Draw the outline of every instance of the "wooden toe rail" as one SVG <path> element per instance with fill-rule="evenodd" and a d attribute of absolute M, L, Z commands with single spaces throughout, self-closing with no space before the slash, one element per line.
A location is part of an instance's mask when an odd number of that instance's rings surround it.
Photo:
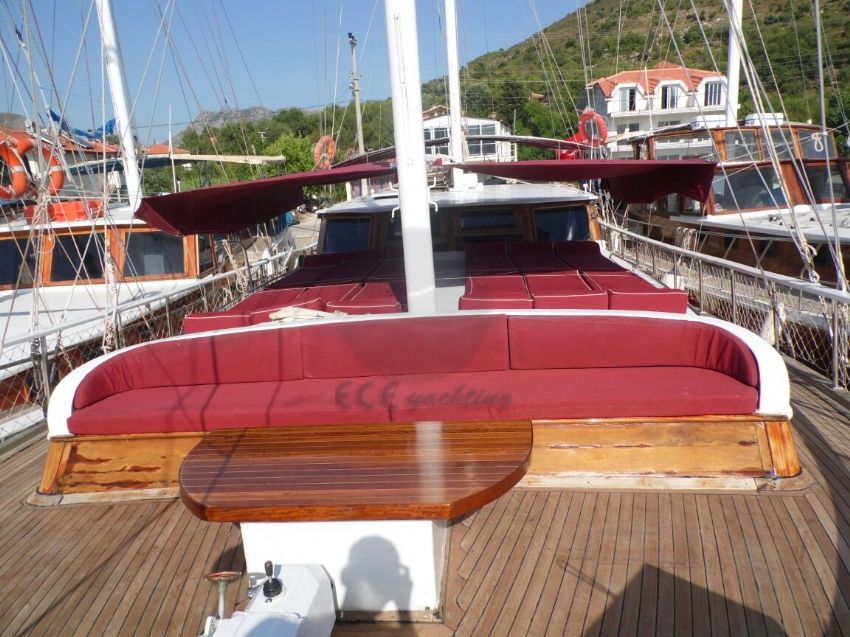
<path fill-rule="evenodd" d="M 526 474 L 532 445 L 532 427 L 529 421 L 464 424 L 432 422 L 407 424 L 344 425 L 213 431 L 186 457 L 179 474 L 181 498 L 194 514 L 205 520 L 250 522 L 275 521 L 378 520 L 452 519 L 478 508 L 508 491 Z"/>

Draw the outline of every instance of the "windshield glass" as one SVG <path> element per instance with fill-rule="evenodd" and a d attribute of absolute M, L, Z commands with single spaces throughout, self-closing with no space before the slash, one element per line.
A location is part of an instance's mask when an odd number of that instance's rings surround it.
<path fill-rule="evenodd" d="M 783 206 L 787 203 L 781 188 L 781 183 L 771 165 L 764 167 L 749 167 L 741 169 L 727 169 L 725 173 L 719 173 L 714 177 L 712 189 L 716 211 L 732 211 Z"/>
<path fill-rule="evenodd" d="M 759 157 L 759 155 L 755 132 L 750 130 L 745 130 L 741 131 L 732 131 L 725 133 L 724 138 L 726 159 L 732 161 L 751 160 L 756 161 Z"/>
<path fill-rule="evenodd" d="M 34 253 L 30 242 L 24 239 L 8 239 L 0 241 L 0 286 L 27 287 L 32 286 L 35 262 Z"/>
<path fill-rule="evenodd" d="M 828 203 L 833 199 L 842 203 L 850 201 L 846 176 L 842 173 L 844 167 L 832 164 L 828 172 L 826 165 L 815 166 L 805 165 L 805 171 L 808 182 L 811 187 L 815 202 L 822 203 Z M 832 196 L 830 192 L 830 186 L 832 190 Z"/>
<path fill-rule="evenodd" d="M 343 218 L 331 219 L 327 221 L 324 248 L 324 252 L 344 252 L 364 250 L 369 249 L 371 230 L 371 217 L 356 217 L 354 218 Z"/>

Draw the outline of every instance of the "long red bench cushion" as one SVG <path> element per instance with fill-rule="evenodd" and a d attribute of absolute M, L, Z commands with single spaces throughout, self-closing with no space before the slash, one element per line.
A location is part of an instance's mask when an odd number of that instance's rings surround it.
<path fill-rule="evenodd" d="M 504 370 L 508 369 L 508 345 L 506 316 L 453 316 L 382 321 L 379 325 L 373 322 L 322 325 L 320 329 L 302 329 L 301 338 L 304 378 L 351 378 L 364 376 L 427 373 L 438 373 Z"/>
<path fill-rule="evenodd" d="M 362 286 L 356 293 L 336 302 L 328 302 L 327 307 L 328 311 L 340 311 L 355 315 L 370 314 L 397 313 L 402 311 L 406 301 L 406 294 L 404 282 L 398 281 L 371 281 Z"/>
<path fill-rule="evenodd" d="M 539 369 L 556 368 L 569 369 L 649 367 L 695 367 L 721 372 L 751 387 L 759 385 L 759 370 L 754 356 L 743 341 L 719 328 L 710 325 L 688 321 L 670 321 L 638 317 L 580 317 L 515 316 L 508 318 L 512 369 Z"/>
<path fill-rule="evenodd" d="M 513 370 L 509 372 L 482 372 L 463 375 L 427 375 L 402 377 L 394 390 L 391 409 L 393 421 L 404 422 L 431 420 L 475 421 L 501 419 L 531 419 L 644 417 L 668 417 L 713 414 L 719 415 L 753 413 L 758 403 L 758 390 L 722 373 L 707 369 L 687 367 L 634 367 L 630 368 L 586 369 Z"/>
<path fill-rule="evenodd" d="M 316 285 L 304 289 L 299 299 L 314 299 L 318 304 L 318 309 L 324 311 L 334 311 L 327 305 L 335 303 L 353 296 L 361 289 L 362 285 L 355 283 L 344 283 L 342 284 Z"/>
<path fill-rule="evenodd" d="M 404 259 L 384 259 L 374 271 L 369 274 L 369 281 L 403 280 L 405 277 Z"/>
<path fill-rule="evenodd" d="M 602 255 L 599 244 L 594 241 L 563 241 L 555 243 L 555 253 L 563 260 L 574 268 L 591 272 L 627 272 L 626 269 Z"/>
<path fill-rule="evenodd" d="M 576 272 L 566 272 L 557 274 L 532 274 L 526 275 L 527 286 L 534 302 L 534 307 L 540 309 L 608 309 L 608 294 Z"/>
<path fill-rule="evenodd" d="M 311 267 L 334 266 L 346 260 L 346 253 L 324 253 L 320 254 L 312 254 L 306 255 L 302 258 L 301 267 Z"/>
<path fill-rule="evenodd" d="M 275 307 L 284 307 L 295 301 L 303 292 L 305 288 L 291 287 L 293 288 L 264 290 L 252 293 L 243 300 L 225 312 L 235 314 L 250 314 L 251 312 Z"/>
<path fill-rule="evenodd" d="M 111 396 L 85 408 L 74 411 L 69 420 L 69 430 L 75 434 L 111 434 L 196 432 L 232 428 L 302 425 L 337 423 L 344 424 L 390 422 L 389 402 L 374 392 L 358 391 L 336 379 L 291 380 L 284 383 L 272 382 L 162 387 L 131 390 Z"/>
<path fill-rule="evenodd" d="M 269 381 L 295 380 L 303 378 L 299 329 L 249 331 L 231 334 L 221 334 L 155 342 L 122 352 L 101 364 L 85 377 L 78 387 L 74 397 L 73 407 L 78 410 L 112 395 L 135 389 L 175 386 L 189 386 L 211 384 L 239 384 Z"/>
<path fill-rule="evenodd" d="M 534 306 L 523 277 L 519 275 L 495 275 L 491 276 L 468 276 L 466 282 L 465 292 L 459 301 L 459 309 L 463 310 L 476 309 L 530 309 Z"/>
<path fill-rule="evenodd" d="M 595 272 L 584 275 L 608 293 L 609 309 L 622 310 L 655 311 L 677 313 L 686 313 L 688 306 L 688 294 L 683 290 L 662 288 L 658 288 L 633 273 L 612 273 Z"/>

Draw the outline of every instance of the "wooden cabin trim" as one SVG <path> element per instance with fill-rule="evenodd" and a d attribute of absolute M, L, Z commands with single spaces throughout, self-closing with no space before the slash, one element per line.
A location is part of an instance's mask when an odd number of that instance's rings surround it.
<path fill-rule="evenodd" d="M 799 475 L 801 470 L 790 421 L 782 415 L 751 414 L 728 416 L 696 416 L 676 418 L 632 418 L 532 421 L 532 449 L 528 476 L 533 478 L 590 475 L 612 476 L 635 475 L 681 477 L 707 477 L 730 476 L 761 478 L 789 478 Z M 51 439 L 39 490 L 40 494 L 62 494 L 176 488 L 182 460 L 209 434 L 193 431 L 189 433 L 80 436 Z"/>

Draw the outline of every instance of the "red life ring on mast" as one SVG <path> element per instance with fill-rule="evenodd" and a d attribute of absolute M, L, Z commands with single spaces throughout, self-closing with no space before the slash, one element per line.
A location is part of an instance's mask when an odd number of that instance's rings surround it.
<path fill-rule="evenodd" d="M 333 137 L 326 135 L 320 138 L 314 147 L 313 152 L 314 161 L 317 168 L 327 169 L 330 168 L 332 161 L 335 155 L 336 146 Z"/>
<path fill-rule="evenodd" d="M 576 136 L 582 138 L 574 140 L 594 147 L 599 146 L 605 142 L 607 138 L 607 125 L 604 117 L 593 110 L 587 109 L 580 115 L 578 123 L 578 130 Z M 593 126 L 589 125 L 592 120 Z"/>
<path fill-rule="evenodd" d="M 12 200 L 21 198 L 27 191 L 31 183 L 23 161 L 23 156 L 33 146 L 28 138 L 15 138 L 11 137 L 4 142 L 0 142 L 0 159 L 7 165 L 12 183 L 0 185 L 0 199 Z M 14 138 L 15 144 L 14 148 L 9 144 Z"/>

